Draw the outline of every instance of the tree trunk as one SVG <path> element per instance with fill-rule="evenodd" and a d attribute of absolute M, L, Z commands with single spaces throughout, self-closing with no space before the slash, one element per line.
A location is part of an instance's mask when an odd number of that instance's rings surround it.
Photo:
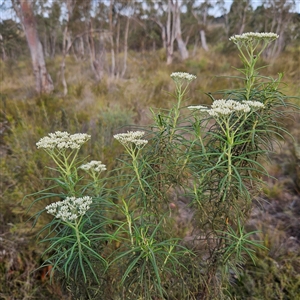
<path fill-rule="evenodd" d="M 243 10 L 242 15 L 242 19 L 241 26 L 239 30 L 239 34 L 242 35 L 240 34 L 244 33 L 244 31 L 246 24 L 247 16 L 247 12 L 249 5 L 249 3 L 248 0 Z"/>
<path fill-rule="evenodd" d="M 173 60 L 174 42 L 175 37 L 174 30 L 174 25 L 173 27 L 171 23 L 172 9 L 172 1 L 170 0 L 168 0 L 168 11 L 166 35 L 167 42 L 166 45 L 167 61 L 167 65 L 169 65 L 171 64 Z M 174 14 L 173 16 L 173 25 L 174 23 Z"/>
<path fill-rule="evenodd" d="M 63 92 L 64 96 L 66 96 L 68 92 L 67 81 L 66 83 L 65 74 L 65 70 L 66 66 L 65 62 L 66 56 L 68 53 L 72 44 L 68 29 L 69 23 L 69 21 L 72 15 L 74 7 L 74 4 L 72 0 L 68 0 L 66 4 L 67 4 L 67 21 L 64 29 L 63 36 L 63 45 L 62 53 L 63 55 L 61 63 L 61 78 L 64 91 Z"/>
<path fill-rule="evenodd" d="M 121 20 L 117 19 L 117 25 L 116 42 L 116 69 L 115 74 L 116 78 L 119 78 L 120 70 L 120 21 Z"/>
<path fill-rule="evenodd" d="M 38 36 L 36 20 L 35 19 L 32 8 L 32 1 L 28 0 L 19 0 L 20 7 L 17 6 L 16 0 L 14 0 L 13 3 L 17 14 L 21 21 L 26 37 L 30 51 L 31 55 L 34 74 L 35 78 L 35 84 L 37 93 L 48 93 L 52 92 L 54 88 L 53 83 L 51 77 L 47 71 L 43 52 L 42 45 Z"/>
<path fill-rule="evenodd" d="M 2 59 L 4 62 L 7 58 L 6 52 L 4 47 L 3 38 L 1 34 L 0 35 L 0 42 L 2 55 Z"/>
<path fill-rule="evenodd" d="M 206 51 L 210 50 L 209 49 L 207 45 L 205 32 L 202 28 L 202 30 L 200 30 L 200 34 L 201 44 L 204 50 Z"/>
<path fill-rule="evenodd" d="M 49 57 L 48 45 L 47 36 L 45 32 L 44 37 L 44 42 L 42 46 L 43 46 L 44 52 L 45 57 Z"/>
<path fill-rule="evenodd" d="M 196 36 L 193 49 L 192 56 L 193 58 L 195 56 L 197 51 L 198 45 L 198 37 Z"/>
<path fill-rule="evenodd" d="M 92 25 L 91 19 L 89 22 L 88 43 L 90 55 L 90 58 L 91 66 L 96 78 L 96 81 L 100 82 L 103 76 L 103 69 L 101 59 L 101 55 L 102 57 L 104 53 L 101 48 L 101 52 L 100 55 L 97 55 L 96 54 L 95 46 L 94 41 Z M 101 43 L 101 38 L 100 41 Z"/>
<path fill-rule="evenodd" d="M 83 37 L 80 37 L 79 40 L 79 48 L 80 58 L 83 59 L 85 54 L 85 50 L 84 45 Z"/>
<path fill-rule="evenodd" d="M 97 58 L 101 67 L 100 74 L 101 79 L 102 79 L 104 72 L 105 68 L 106 56 L 105 39 L 106 39 L 105 33 L 101 33 L 100 31 L 99 38 L 99 50 L 97 56 Z"/>
<path fill-rule="evenodd" d="M 186 45 L 182 38 L 181 28 L 180 9 L 178 2 L 178 0 L 176 0 L 174 6 L 173 12 L 174 16 L 174 21 L 173 25 L 175 33 L 176 40 L 178 45 L 178 49 L 182 60 L 184 60 L 188 58 L 189 56 L 188 49 L 187 51 Z"/>
<path fill-rule="evenodd" d="M 116 66 L 115 59 L 114 40 L 113 33 L 113 0 L 110 0 L 110 4 L 109 19 L 110 36 L 111 52 L 111 76 L 114 77 L 115 75 L 115 70 Z"/>
<path fill-rule="evenodd" d="M 56 46 L 56 40 L 57 36 L 56 35 L 56 31 L 54 31 L 53 34 L 50 35 L 50 56 L 52 60 L 55 56 Z"/>
<path fill-rule="evenodd" d="M 161 30 L 161 36 L 163 44 L 163 49 L 165 49 L 166 51 L 167 47 L 167 37 L 166 28 L 163 23 L 156 19 L 153 19 L 160 28 Z"/>
<path fill-rule="evenodd" d="M 279 2 L 271 1 L 264 4 L 270 6 L 265 12 L 265 32 L 273 32 L 279 35 L 279 38 L 275 40 L 272 44 L 271 43 L 263 53 L 264 58 L 270 61 L 274 61 L 278 56 L 284 49 L 286 45 L 286 33 L 292 17 L 294 15 L 290 12 L 294 7 L 292 2 L 288 2 L 284 0 L 285 1 L 277 1 Z M 270 23 L 271 19 L 273 21 Z"/>
<path fill-rule="evenodd" d="M 63 95 L 66 96 L 68 92 L 67 81 L 66 83 L 65 74 L 65 61 L 66 55 L 69 49 L 68 48 L 67 41 L 68 25 L 67 23 L 64 30 L 63 39 L 62 59 L 60 69 L 61 67 L 61 79 L 63 87 Z"/>
<path fill-rule="evenodd" d="M 122 78 L 124 77 L 127 67 L 127 62 L 128 46 L 128 41 L 129 27 L 129 23 L 130 19 L 128 16 L 127 18 L 125 31 L 124 44 L 124 51 L 123 66 L 122 75 L 121 73 Z"/>

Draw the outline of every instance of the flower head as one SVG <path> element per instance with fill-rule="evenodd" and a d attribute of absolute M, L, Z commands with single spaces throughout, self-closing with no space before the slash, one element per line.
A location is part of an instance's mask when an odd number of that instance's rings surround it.
<path fill-rule="evenodd" d="M 202 111 L 206 111 L 208 108 L 205 106 L 199 105 L 195 105 L 197 106 L 188 106 L 187 108 L 193 111 L 198 111 L 196 110 Z"/>
<path fill-rule="evenodd" d="M 244 103 L 251 107 L 256 108 L 263 108 L 264 106 L 264 104 L 258 101 L 249 101 L 251 100 L 247 101 L 245 100 L 241 102 Z"/>
<path fill-rule="evenodd" d="M 201 106 L 200 111 L 206 112 L 210 115 L 216 117 L 233 114 L 233 112 L 242 113 L 247 113 L 256 108 L 258 109 L 264 107 L 264 104 L 260 102 L 256 101 L 243 101 L 241 102 L 229 99 L 227 100 L 222 99 L 218 100 L 215 100 L 212 105 L 210 109 L 203 109 Z"/>
<path fill-rule="evenodd" d="M 276 34 L 271 32 L 267 33 L 263 32 L 262 33 L 252 32 L 248 32 L 240 35 L 235 35 L 230 37 L 229 40 L 235 43 L 242 42 L 257 40 L 268 40 L 270 41 L 279 38 L 279 35 Z"/>
<path fill-rule="evenodd" d="M 184 72 L 174 72 L 170 75 L 172 79 L 176 82 L 180 81 L 185 80 L 189 82 L 190 82 L 196 79 L 197 77 L 194 75 Z"/>
<path fill-rule="evenodd" d="M 142 139 L 145 133 L 144 131 L 129 131 L 126 133 L 122 133 L 114 135 L 114 138 L 118 140 L 121 144 L 125 145 L 134 144 L 138 147 L 141 148 L 147 144 L 149 142 L 146 140 Z"/>
<path fill-rule="evenodd" d="M 55 202 L 47 206 L 46 207 L 47 213 L 54 215 L 56 218 L 60 218 L 62 220 L 66 222 L 71 222 L 77 219 L 78 217 L 83 216 L 90 207 L 90 205 L 92 202 L 92 198 L 88 196 L 81 197 L 83 198 L 67 197 L 65 200 L 61 201 Z"/>
<path fill-rule="evenodd" d="M 225 114 L 223 115 L 230 114 L 235 111 L 236 112 L 248 112 L 250 111 L 250 107 L 247 105 L 234 100 L 226 100 L 220 99 L 222 100 L 215 100 L 211 106 L 211 112 L 215 113 L 220 114 Z"/>
<path fill-rule="evenodd" d="M 54 133 L 49 133 L 48 136 L 42 138 L 36 143 L 38 150 L 39 148 L 48 149 L 52 149 L 56 148 L 61 149 L 79 149 L 83 143 L 84 144 L 87 140 L 89 140 L 91 136 L 87 134 L 83 133 L 78 133 L 71 135 L 70 134 L 66 132 L 57 131 Z"/>
<path fill-rule="evenodd" d="M 87 172 L 91 170 L 92 171 L 101 173 L 101 172 L 106 170 L 106 165 L 99 161 L 97 161 L 93 160 L 89 162 L 89 163 L 81 165 L 79 168 Z"/>
<path fill-rule="evenodd" d="M 201 105 L 197 105 L 195 106 L 188 106 L 187 108 L 191 110 L 201 110 L 199 111 L 207 110 L 207 107 Z"/>

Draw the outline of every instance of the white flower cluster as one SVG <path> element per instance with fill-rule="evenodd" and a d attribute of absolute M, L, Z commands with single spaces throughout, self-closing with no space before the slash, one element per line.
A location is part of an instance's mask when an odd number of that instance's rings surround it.
<path fill-rule="evenodd" d="M 228 115 L 234 112 L 241 112 L 246 113 L 251 111 L 251 108 L 263 108 L 264 104 L 260 102 L 256 101 L 244 101 L 240 102 L 233 100 L 225 100 L 221 99 L 219 100 L 215 100 L 211 106 L 211 108 L 209 109 L 205 107 L 200 105 L 198 106 L 189 106 L 188 108 L 190 109 L 197 110 L 197 109 L 203 112 L 207 112 L 209 115 L 219 117 L 217 116 L 224 115 Z"/>
<path fill-rule="evenodd" d="M 220 99 L 222 100 L 215 100 L 211 106 L 211 109 L 207 110 L 208 114 L 212 116 L 227 115 L 228 115 L 234 112 L 248 112 L 251 110 L 249 106 L 249 105 L 236 101 L 232 100 L 226 100 Z"/>
<path fill-rule="evenodd" d="M 197 105 L 195 106 L 188 106 L 187 108 L 191 110 L 202 110 L 200 111 L 205 110 L 208 108 L 206 107 L 201 105 Z"/>
<path fill-rule="evenodd" d="M 186 80 L 190 82 L 191 81 L 195 80 L 197 77 L 194 75 L 184 72 L 174 72 L 170 75 L 171 77 L 174 81 L 182 80 Z"/>
<path fill-rule="evenodd" d="M 87 134 L 83 133 L 78 133 L 71 135 L 70 134 L 66 132 L 57 131 L 54 133 L 50 133 L 48 134 L 49 136 L 44 137 L 41 139 L 36 143 L 38 149 L 39 148 L 49 149 L 53 149 L 56 147 L 59 149 L 79 149 L 81 146 L 83 144 L 90 139 L 91 136 Z"/>
<path fill-rule="evenodd" d="M 88 196 L 81 197 L 83 198 L 67 197 L 65 200 L 56 202 L 46 206 L 47 213 L 54 215 L 56 218 L 60 218 L 62 220 L 66 222 L 71 222 L 75 220 L 80 216 L 83 216 L 90 207 L 90 205 L 92 202 L 92 198 Z"/>
<path fill-rule="evenodd" d="M 271 32 L 267 33 L 263 32 L 263 33 L 252 32 L 248 32 L 240 35 L 235 35 L 229 38 L 229 40 L 233 42 L 246 41 L 256 39 L 271 39 L 273 40 L 279 38 L 279 35 L 276 34 Z"/>
<path fill-rule="evenodd" d="M 146 140 L 140 139 L 144 136 L 145 132 L 143 131 L 129 131 L 126 133 L 122 133 L 114 135 L 114 138 L 118 140 L 121 144 L 126 145 L 130 144 L 131 143 L 135 144 L 136 146 L 141 148 L 142 147 L 148 143 L 148 141 Z"/>
<path fill-rule="evenodd" d="M 241 102 L 245 104 L 246 104 L 251 107 L 258 108 L 263 108 L 264 106 L 264 104 L 258 101 L 253 101 L 247 100 L 249 101 L 244 100 L 244 101 Z"/>
<path fill-rule="evenodd" d="M 81 165 L 79 168 L 85 171 L 87 171 L 91 170 L 96 172 L 100 172 L 99 173 L 103 171 L 107 170 L 105 164 L 101 164 L 103 163 L 101 161 L 97 161 L 93 160 L 89 162 L 89 163 Z"/>

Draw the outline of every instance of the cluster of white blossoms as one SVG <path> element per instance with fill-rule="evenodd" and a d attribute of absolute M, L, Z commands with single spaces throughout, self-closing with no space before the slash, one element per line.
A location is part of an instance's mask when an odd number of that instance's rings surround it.
<path fill-rule="evenodd" d="M 212 116 L 217 117 L 223 115 L 229 115 L 233 113 L 234 112 L 239 112 L 246 113 L 251 111 L 251 108 L 255 108 L 259 109 L 264 107 L 264 104 L 260 102 L 256 101 L 243 101 L 241 102 L 229 99 L 227 100 L 221 99 L 219 100 L 215 100 L 212 105 L 210 109 L 206 107 L 200 105 L 198 106 L 190 106 L 187 108 L 194 110 L 200 110 L 201 112 L 205 112 Z"/>
<path fill-rule="evenodd" d="M 200 105 L 197 105 L 193 106 L 188 106 L 187 108 L 191 110 L 198 110 L 202 111 L 203 110 L 207 110 L 207 107 Z"/>
<path fill-rule="evenodd" d="M 81 198 L 71 197 L 67 197 L 65 200 L 56 202 L 46 206 L 47 213 L 54 215 L 56 218 L 60 218 L 62 220 L 66 222 L 71 222 L 75 220 L 80 216 L 83 216 L 90 207 L 90 205 L 92 202 L 92 198 L 88 196 L 85 196 Z"/>
<path fill-rule="evenodd" d="M 174 81 L 185 80 L 186 80 L 190 82 L 196 79 L 197 77 L 194 75 L 184 72 L 173 72 L 170 76 Z"/>
<path fill-rule="evenodd" d="M 252 32 L 248 32 L 240 35 L 235 35 L 229 38 L 229 40 L 235 43 L 239 42 L 240 41 L 258 40 L 262 39 L 265 40 L 273 40 L 279 38 L 279 35 L 276 34 L 271 32 L 267 33 L 263 32 L 262 33 Z"/>
<path fill-rule="evenodd" d="M 81 165 L 79 168 L 85 171 L 93 171 L 99 173 L 106 170 L 106 165 L 99 161 L 97 161 L 93 160 L 89 162 L 89 163 Z"/>
<path fill-rule="evenodd" d="M 226 100 L 220 99 L 222 100 L 215 100 L 211 106 L 211 109 L 207 110 L 208 114 L 212 116 L 227 115 L 228 115 L 234 112 L 242 112 L 246 113 L 250 111 L 251 110 L 249 106 L 247 104 L 243 104 L 239 102 L 232 100 Z"/>
<path fill-rule="evenodd" d="M 264 106 L 264 104 L 258 101 L 255 101 L 245 100 L 241 102 L 245 104 L 246 104 L 251 107 L 258 108 L 263 108 Z"/>
<path fill-rule="evenodd" d="M 140 148 L 147 144 L 149 142 L 146 140 L 142 139 L 145 133 L 144 131 L 129 131 L 126 133 L 122 133 L 114 135 L 114 138 L 124 145 L 128 145 L 132 143 L 136 145 L 136 146 Z"/>
<path fill-rule="evenodd" d="M 36 144 L 38 149 L 41 148 L 48 149 L 52 149 L 56 148 L 61 149 L 79 149 L 81 146 L 83 144 L 90 139 L 91 136 L 87 134 L 83 133 L 77 133 L 72 135 L 67 132 L 56 131 L 55 133 L 49 133 L 48 136 L 41 138 Z"/>

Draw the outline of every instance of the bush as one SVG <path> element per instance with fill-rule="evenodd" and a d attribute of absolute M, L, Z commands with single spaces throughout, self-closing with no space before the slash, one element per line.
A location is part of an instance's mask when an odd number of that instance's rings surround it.
<path fill-rule="evenodd" d="M 255 239 L 260 232 L 256 230 L 247 232 L 245 226 L 251 211 L 253 198 L 261 188 L 262 182 L 260 178 L 269 174 L 260 161 L 272 150 L 274 141 L 287 133 L 279 122 L 284 112 L 282 108 L 289 105 L 278 88 L 281 78 L 276 79 L 259 75 L 256 64 L 265 47 L 278 35 L 249 33 L 231 38 L 241 54 L 243 68 L 239 69 L 244 87 L 219 91 L 216 95 L 223 94 L 223 99 L 216 99 L 209 93 L 213 105 L 183 106 L 190 84 L 197 78 L 189 73 L 177 72 L 171 74 L 175 87 L 175 104 L 169 108 L 151 110 L 154 123 L 141 130 L 129 131 L 123 127 L 122 132 L 113 135 L 114 127 L 125 125 L 130 119 L 130 115 L 117 109 L 102 111 L 99 123 L 102 149 L 111 143 L 112 136 L 124 147 L 125 152 L 107 175 L 103 176 L 107 170 L 106 165 L 96 159 L 86 163 L 86 157 L 80 155 L 81 147 L 92 137 L 86 133 L 74 134 L 58 131 L 42 138 L 37 144 L 38 148 L 43 149 L 53 161 L 51 187 L 30 195 L 35 198 L 29 208 L 48 199 L 51 203 L 35 213 L 35 223 L 45 211 L 55 217 L 42 227 L 38 235 L 45 248 L 42 267 L 51 267 L 50 278 L 59 274 L 71 288 L 72 297 L 95 299 L 119 299 L 122 294 L 124 299 L 226 299 L 235 295 L 230 283 L 236 277 L 242 284 L 243 268 L 250 261 L 255 264 L 255 251 L 268 251 L 263 242 Z M 185 240 L 181 229 L 169 230 L 174 226 L 176 214 L 174 210 L 179 207 L 178 197 L 184 197 L 191 209 L 192 239 Z"/>

